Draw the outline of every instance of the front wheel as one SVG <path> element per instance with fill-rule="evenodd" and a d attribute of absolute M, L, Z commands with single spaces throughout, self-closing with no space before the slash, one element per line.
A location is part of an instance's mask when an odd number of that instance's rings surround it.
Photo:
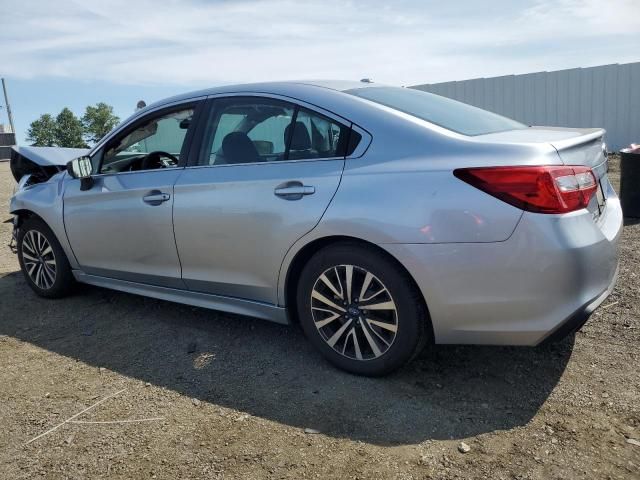
<path fill-rule="evenodd" d="M 29 286 L 40 296 L 48 298 L 59 298 L 68 294 L 74 283 L 73 275 L 67 258 L 60 244 L 51 229 L 41 220 L 37 218 L 29 218 L 20 227 L 17 240 L 17 250 L 20 267 Z"/>
<path fill-rule="evenodd" d="M 407 273 L 394 262 L 374 249 L 356 244 L 343 244 L 328 247 L 315 254 L 302 271 L 297 293 L 297 305 L 301 325 L 306 335 L 331 363 L 344 370 L 361 375 L 376 376 L 387 374 L 403 365 L 418 353 L 427 339 L 428 318 L 420 296 Z"/>

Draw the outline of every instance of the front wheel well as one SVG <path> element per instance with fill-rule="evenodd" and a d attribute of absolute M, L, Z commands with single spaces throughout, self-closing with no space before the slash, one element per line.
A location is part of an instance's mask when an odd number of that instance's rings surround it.
<path fill-rule="evenodd" d="M 296 298 L 296 292 L 299 279 L 304 267 L 314 254 L 322 249 L 326 248 L 333 245 L 344 244 L 353 244 L 362 246 L 376 251 L 381 255 L 392 261 L 400 269 L 405 273 L 407 278 L 411 283 L 411 287 L 419 294 L 418 296 L 426 313 L 426 321 L 428 325 L 430 339 L 434 338 L 432 325 L 427 303 L 422 293 L 415 280 L 406 268 L 391 254 L 376 244 L 353 237 L 345 236 L 334 236 L 332 237 L 324 237 L 313 241 L 306 245 L 296 254 L 289 267 L 285 281 L 285 305 L 288 311 L 289 319 L 292 323 L 299 323 Z"/>
<path fill-rule="evenodd" d="M 19 226 L 27 220 L 34 217 L 39 219 L 45 223 L 43 219 L 33 211 L 25 209 L 19 209 L 21 210 L 16 210 L 10 213 L 13 213 L 11 214 L 18 217 L 18 226 Z"/>

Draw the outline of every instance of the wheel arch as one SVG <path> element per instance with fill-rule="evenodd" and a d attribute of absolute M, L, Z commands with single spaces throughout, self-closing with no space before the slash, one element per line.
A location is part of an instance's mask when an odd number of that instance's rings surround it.
<path fill-rule="evenodd" d="M 425 312 L 428 329 L 429 340 L 432 341 L 434 337 L 433 328 L 427 302 L 422 292 L 417 283 L 411 274 L 398 259 L 389 252 L 378 245 L 355 237 L 339 235 L 341 236 L 330 236 L 318 238 L 311 241 L 298 250 L 288 266 L 284 283 L 284 299 L 290 323 L 299 323 L 295 297 L 296 295 L 296 286 L 299 278 L 304 267 L 311 257 L 317 252 L 322 249 L 332 245 L 343 244 L 357 244 L 370 249 L 375 250 L 381 255 L 392 261 L 395 265 L 405 273 L 411 284 L 418 294 Z"/>
<path fill-rule="evenodd" d="M 31 210 L 27 209 L 19 209 L 11 212 L 11 213 L 18 218 L 18 227 L 28 219 L 35 217 L 42 221 L 49 226 L 45 220 L 39 215 L 35 212 Z"/>
<path fill-rule="evenodd" d="M 62 221 L 60 221 L 58 225 L 57 222 L 48 221 L 48 219 L 34 210 L 29 208 L 18 208 L 10 211 L 11 214 L 18 218 L 18 229 L 27 219 L 35 218 L 43 222 L 53 233 L 60 244 L 72 268 L 77 269 L 79 265 L 68 240 Z"/>

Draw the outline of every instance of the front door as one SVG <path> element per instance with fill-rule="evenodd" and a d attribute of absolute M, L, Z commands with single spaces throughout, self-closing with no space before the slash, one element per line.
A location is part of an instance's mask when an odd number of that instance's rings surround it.
<path fill-rule="evenodd" d="M 344 151 L 349 128 L 324 116 L 278 100 L 254 97 L 233 97 L 215 100 L 206 128 L 198 166 L 186 167 L 175 186 L 174 218 L 176 239 L 186 285 L 192 290 L 275 304 L 277 300 L 277 284 L 279 269 L 287 251 L 298 239 L 314 228 L 321 218 L 338 187 L 344 165 Z"/>
<path fill-rule="evenodd" d="M 175 183 L 183 169 L 194 110 L 194 104 L 173 107 L 149 114 L 109 141 L 92 159 L 97 173 L 93 178 L 94 186 L 82 192 L 79 180 L 72 179 L 67 182 L 64 194 L 64 221 L 70 244 L 82 270 L 89 274 L 167 287 L 184 288 L 174 237 L 172 215 Z"/>

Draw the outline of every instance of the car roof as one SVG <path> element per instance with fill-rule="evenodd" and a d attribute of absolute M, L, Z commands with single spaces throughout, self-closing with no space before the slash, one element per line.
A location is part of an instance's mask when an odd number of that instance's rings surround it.
<path fill-rule="evenodd" d="M 184 93 L 155 102 L 135 113 L 142 113 L 160 106 L 189 99 L 227 93 L 261 93 L 284 94 L 294 89 L 298 92 L 302 93 L 306 92 L 311 94 L 315 90 L 319 88 L 343 92 L 347 90 L 380 86 L 387 86 L 380 84 L 375 84 L 369 81 L 327 80 L 298 80 L 292 81 L 263 82 L 242 84 L 235 84 L 208 88 Z"/>

